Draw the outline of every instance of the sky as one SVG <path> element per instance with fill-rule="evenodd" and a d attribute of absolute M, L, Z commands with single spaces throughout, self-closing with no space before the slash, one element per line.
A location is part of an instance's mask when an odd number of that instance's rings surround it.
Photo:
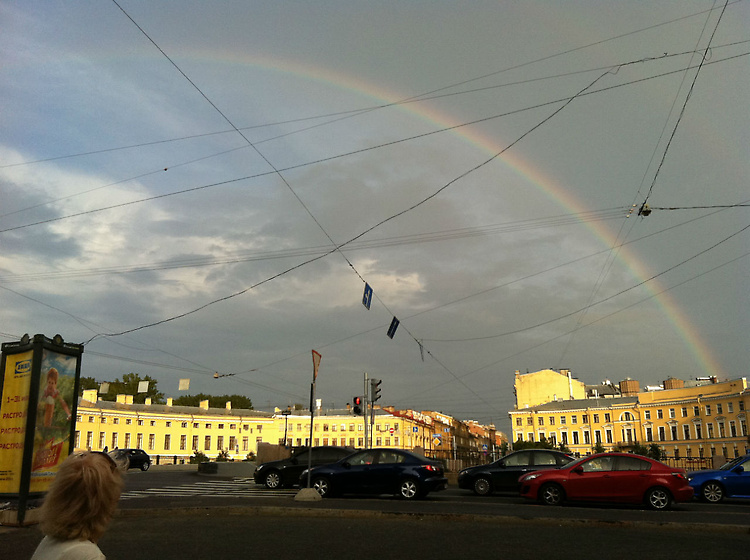
<path fill-rule="evenodd" d="M 508 429 L 515 372 L 569 368 L 585 384 L 637 379 L 643 388 L 671 378 L 746 377 L 748 364 L 750 113 L 750 2 L 692 1 L 332 1 L 1 1 L 0 40 L 0 341 L 9 342 L 37 333 L 84 345 L 81 374 L 105 382 L 131 372 L 152 376 L 165 396 L 202 393 L 247 395 L 261 411 L 310 401 L 313 349 L 322 355 L 315 393 L 324 408 L 341 408 L 364 391 L 364 377 L 382 379 L 382 404 L 404 409 L 431 410 Z M 369 310 L 362 304 L 366 283 L 374 290 Z M 386 334 L 395 316 L 400 322 L 392 339 Z M 189 391 L 179 391 L 179 379 L 190 379 Z"/>

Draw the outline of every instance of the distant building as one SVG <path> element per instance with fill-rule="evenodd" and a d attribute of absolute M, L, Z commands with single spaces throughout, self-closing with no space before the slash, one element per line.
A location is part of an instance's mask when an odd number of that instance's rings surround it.
<path fill-rule="evenodd" d="M 727 458 L 736 457 L 748 452 L 747 408 L 750 404 L 750 392 L 745 378 L 722 382 L 713 377 L 691 382 L 670 378 L 654 390 L 640 391 L 638 381 L 627 379 L 619 383 L 619 397 L 612 390 L 599 391 L 597 386 L 588 386 L 584 397 L 560 398 L 539 402 L 549 394 L 546 384 L 558 387 L 572 384 L 570 371 L 543 370 L 523 375 L 516 374 L 517 392 L 516 409 L 509 412 L 514 441 L 538 441 L 545 439 L 556 445 L 563 444 L 576 454 L 586 455 L 601 447 L 605 450 L 626 449 L 637 444 L 646 445 L 657 444 L 668 457 L 681 458 L 711 457 L 719 454 Z M 539 395 L 529 394 L 530 387 L 540 387 Z M 517 397 L 522 394 L 524 401 Z"/>

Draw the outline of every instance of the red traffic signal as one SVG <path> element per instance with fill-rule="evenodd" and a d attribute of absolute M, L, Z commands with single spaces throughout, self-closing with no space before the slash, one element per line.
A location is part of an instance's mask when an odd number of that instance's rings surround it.
<path fill-rule="evenodd" d="M 363 413 L 362 404 L 363 406 L 363 397 L 359 396 L 354 396 L 352 399 L 352 410 L 353 414 L 358 415 L 362 415 Z"/>

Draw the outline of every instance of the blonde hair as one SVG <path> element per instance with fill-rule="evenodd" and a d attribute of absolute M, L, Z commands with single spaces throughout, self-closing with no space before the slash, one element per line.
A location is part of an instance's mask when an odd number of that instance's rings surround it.
<path fill-rule="evenodd" d="M 115 511 L 123 483 L 122 476 L 115 462 L 108 456 L 102 453 L 83 452 L 71 455 L 61 464 L 45 498 L 41 510 L 41 529 L 44 534 L 62 540 L 89 540 L 95 543 L 105 531 Z"/>

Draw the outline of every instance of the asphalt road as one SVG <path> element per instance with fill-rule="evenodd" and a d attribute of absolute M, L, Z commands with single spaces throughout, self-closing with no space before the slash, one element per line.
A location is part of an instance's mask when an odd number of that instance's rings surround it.
<path fill-rule="evenodd" d="M 454 488 L 430 495 L 426 500 L 408 502 L 388 497 L 349 497 L 311 502 L 295 501 L 296 490 L 268 491 L 247 480 L 201 476 L 191 472 L 154 469 L 146 473 L 130 472 L 120 504 L 120 512 L 99 544 L 109 560 L 209 558 L 242 555 L 283 557 L 381 559 L 385 556 L 451 558 L 553 558 L 564 554 L 584 558 L 632 559 L 633 555 L 648 554 L 649 559 L 672 558 L 740 557 L 750 545 L 750 503 L 733 502 L 711 505 L 695 502 L 679 505 L 672 511 L 654 512 L 635 507 L 571 506 L 552 508 L 526 503 L 514 496 L 477 497 Z M 36 527 L 0 529 L 0 558 L 4 560 L 29 559 L 42 536 Z"/>

